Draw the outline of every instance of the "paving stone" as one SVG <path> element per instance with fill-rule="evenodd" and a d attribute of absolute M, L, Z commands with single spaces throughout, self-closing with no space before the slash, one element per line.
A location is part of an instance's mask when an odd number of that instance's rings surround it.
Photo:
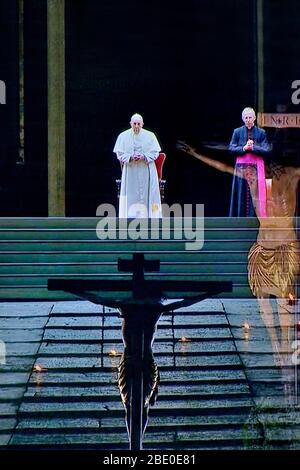
<path fill-rule="evenodd" d="M 122 320 L 120 316 L 116 317 L 106 317 L 104 314 L 103 319 L 103 324 L 105 327 L 110 326 L 111 326 L 115 327 L 120 328 L 122 324 Z"/>
<path fill-rule="evenodd" d="M 172 339 L 173 337 L 173 333 L 171 329 L 160 329 L 158 328 L 155 334 L 155 341 L 160 340 L 162 340 L 167 341 Z M 104 337 L 107 338 L 108 338 L 108 336 L 105 331 L 105 333 Z"/>
<path fill-rule="evenodd" d="M 258 300 L 254 298 L 252 299 L 225 299 L 223 297 L 220 301 L 227 315 L 234 314 L 242 314 L 245 312 L 254 312 L 258 313 L 259 311 L 259 306 L 257 301 Z"/>
<path fill-rule="evenodd" d="M 16 418 L 14 418 L 0 417 L 0 429 L 1 431 L 8 430 L 12 430 L 15 426 L 17 422 Z"/>
<path fill-rule="evenodd" d="M 159 354 L 173 354 L 174 348 L 173 342 L 155 342 L 154 340 L 153 348 L 152 348 L 154 355 L 155 356 Z M 104 346 L 104 350 L 105 352 L 105 348 Z"/>
<path fill-rule="evenodd" d="M 280 381 L 276 382 L 278 383 L 259 383 L 261 382 L 251 384 L 252 389 L 252 393 L 254 397 L 278 396 L 284 396 L 284 384 Z"/>
<path fill-rule="evenodd" d="M 273 367 L 275 368 L 269 369 L 258 369 L 254 368 L 246 370 L 248 380 L 252 383 L 266 382 L 275 383 L 282 382 L 282 374 L 279 368 Z"/>
<path fill-rule="evenodd" d="M 195 338 L 203 339 L 203 338 L 212 340 L 218 338 L 228 339 L 232 339 L 232 336 L 228 328 L 210 328 L 200 327 L 196 329 L 189 328 L 179 329 L 174 331 L 175 338 L 181 338 L 184 336 L 190 339 Z"/>
<path fill-rule="evenodd" d="M 75 368 L 81 369 L 86 368 L 102 367 L 101 362 L 102 358 L 98 356 L 92 357 L 70 357 L 66 356 L 60 357 L 50 357 L 38 356 L 36 360 L 36 364 L 41 364 L 45 368 L 49 369 L 62 368 L 62 369 Z M 45 375 L 47 372 L 45 370 Z"/>
<path fill-rule="evenodd" d="M 164 371 L 162 379 L 174 382 L 178 381 L 179 382 L 186 380 L 207 381 L 222 381 L 226 380 L 235 381 L 239 380 L 246 381 L 244 370 L 209 370 L 188 371 L 188 373 L 183 370 L 180 371 L 175 369 L 171 371 Z"/>
<path fill-rule="evenodd" d="M 247 314 L 249 315 L 229 314 L 227 315 L 228 321 L 231 327 L 238 328 L 243 328 L 245 323 L 248 323 L 251 329 L 262 328 L 266 329 L 265 328 L 265 326 L 259 313 L 256 314 L 252 313 Z"/>
<path fill-rule="evenodd" d="M 103 325 L 103 320 L 100 316 L 98 317 L 91 317 L 87 316 L 83 317 L 78 316 L 76 317 L 51 317 L 47 324 L 47 328 L 64 327 L 74 327 L 78 328 L 83 327 L 87 327 L 91 328 L 92 327 L 99 328 Z M 119 321 L 119 327 L 121 324 L 120 319 Z M 110 324 L 111 326 L 111 321 Z"/>
<path fill-rule="evenodd" d="M 276 411 L 277 409 L 282 410 L 280 409 L 285 409 L 288 405 L 287 400 L 286 402 L 285 397 L 279 396 L 269 396 L 267 397 L 255 397 L 254 400 L 259 412 L 263 412 L 270 411 L 270 409 Z"/>
<path fill-rule="evenodd" d="M 246 447 L 238 442 L 232 440 L 230 441 L 225 441 L 218 443 L 211 441 L 196 442 L 184 441 L 180 441 L 180 449 L 188 451 L 200 451 L 198 452 L 207 451 L 213 452 L 226 451 L 228 452 L 233 451 L 244 451 Z M 159 450 L 162 451 L 174 451 L 174 444 L 168 444 L 155 448 L 153 448 L 151 444 L 144 443 L 144 450 L 151 451 Z M 259 447 L 254 444 L 251 446 L 251 450 L 259 450 Z M 177 443 L 175 448 L 178 449 Z M 246 448 L 248 451 L 248 446 Z"/>
<path fill-rule="evenodd" d="M 105 343 L 101 341 L 98 343 L 84 343 L 84 344 L 69 342 L 54 342 L 49 341 L 41 343 L 39 354 L 41 357 L 45 356 L 50 356 L 71 355 L 84 356 L 88 357 L 90 355 L 99 356 L 103 354 L 107 354 L 113 349 L 121 354 L 124 349 L 123 341 L 120 338 L 119 340 Z"/>
<path fill-rule="evenodd" d="M 248 315 L 228 314 L 228 321 L 232 327 L 243 327 L 246 321 L 249 324 L 250 328 L 262 328 L 266 329 L 265 325 L 260 314 L 259 313 L 255 314 L 252 313 Z M 287 313 L 285 314 L 281 314 L 281 319 L 286 322 L 287 320 L 292 321 L 291 314 Z M 274 326 L 278 328 L 280 325 L 278 316 L 275 313 L 274 318 Z"/>
<path fill-rule="evenodd" d="M 10 318 L 0 318 L 0 327 L 2 331 L 6 329 L 10 329 L 17 333 L 20 329 L 24 330 L 31 329 L 39 329 L 44 328 L 45 325 L 48 319 L 46 316 L 36 317 L 37 316 L 30 318 L 22 318 L 18 317 Z"/>
<path fill-rule="evenodd" d="M 223 326 L 228 327 L 228 322 L 224 313 L 216 314 L 214 313 L 209 315 L 207 314 L 201 313 L 193 315 L 174 315 L 174 322 L 173 320 L 174 325 L 197 325 L 201 326 L 206 325 L 219 325 Z"/>
<path fill-rule="evenodd" d="M 74 330 L 70 329 L 46 329 L 45 334 L 43 338 L 44 341 L 52 340 L 59 341 L 59 340 L 64 341 L 73 340 L 71 341 L 85 342 L 93 340 L 94 341 L 100 341 L 102 339 L 102 335 L 101 331 L 97 329 L 93 330 Z M 121 340 L 121 331 L 114 330 L 110 332 L 106 332 L 105 336 L 107 339 L 119 337 Z"/>
<path fill-rule="evenodd" d="M 249 395 L 249 389 L 247 385 L 243 384 L 218 384 L 213 384 L 173 385 L 160 385 L 158 394 L 160 400 L 165 399 L 170 399 L 173 397 L 179 398 L 177 397 L 192 395 L 211 396 L 215 395 L 224 396 L 225 394 L 230 395 L 236 395 L 245 394 Z M 32 385 L 28 387 L 24 396 L 25 398 L 36 397 L 40 398 L 45 397 L 78 397 L 79 399 L 82 397 L 101 397 L 119 395 L 119 390 L 116 383 L 111 385 L 88 386 L 82 387 L 74 386 L 70 387 L 66 386 L 60 387 L 41 385 L 39 388 Z"/>
<path fill-rule="evenodd" d="M 103 306 L 94 304 L 88 301 L 83 301 L 80 300 L 76 301 L 61 301 L 55 302 L 53 308 L 51 312 L 52 314 L 59 313 L 65 314 L 66 313 L 75 313 L 77 312 L 81 314 L 82 313 L 103 313 Z"/>
<path fill-rule="evenodd" d="M 15 356 L 24 356 L 22 357 L 30 356 L 34 356 L 38 350 L 40 345 L 38 342 L 31 343 L 27 342 L 24 343 L 20 342 L 9 342 L 7 343 L 6 344 L 6 357 Z"/>
<path fill-rule="evenodd" d="M 88 397 L 102 397 L 106 396 L 119 395 L 119 390 L 116 383 L 113 385 L 107 385 L 83 387 L 77 387 L 75 386 L 71 387 L 63 386 L 65 387 L 46 386 L 48 387 L 42 386 L 37 388 L 33 386 L 29 386 L 24 396 L 25 398 L 36 397 L 40 398 L 45 397 L 77 397 L 78 399 Z"/>
<path fill-rule="evenodd" d="M 152 349 L 154 354 L 173 354 L 174 349 L 173 340 L 172 342 L 160 341 L 162 342 L 154 341 L 154 343 Z M 117 353 L 122 354 L 124 350 L 123 340 L 122 342 L 118 342 L 104 343 L 102 349 L 102 351 L 104 355 L 108 355 L 111 351 L 113 348 Z"/>
<path fill-rule="evenodd" d="M 252 353 L 250 354 L 241 354 L 240 356 L 242 361 L 244 365 L 247 369 L 249 368 L 256 367 L 254 368 L 263 367 L 269 367 L 271 368 L 276 366 L 273 354 L 261 353 Z"/>
<path fill-rule="evenodd" d="M 29 376 L 29 374 L 28 373 L 24 373 L 7 371 L 1 371 L 0 374 L 0 383 L 1 387 L 7 385 L 19 385 L 26 384 L 28 380 Z"/>
<path fill-rule="evenodd" d="M 256 426 L 259 424 L 247 415 L 247 410 L 245 414 L 237 414 L 231 413 L 222 415 L 221 413 L 215 414 L 208 414 L 204 415 L 198 414 L 193 416 L 185 415 L 172 416 L 172 420 L 170 420 L 170 416 L 158 415 L 154 415 L 152 411 L 155 409 L 151 407 L 149 422 L 147 429 L 147 431 L 161 427 L 173 429 L 178 428 L 182 430 L 185 428 L 192 429 L 200 428 L 212 429 L 224 426 L 234 428 L 242 426 Z M 100 419 L 101 427 L 105 428 L 106 427 L 111 428 L 118 427 L 123 425 L 123 419 L 108 417 L 101 417 Z"/>
<path fill-rule="evenodd" d="M 4 434 L 0 434 L 0 446 L 7 446 L 9 443 L 11 438 L 11 434 L 10 433 L 6 433 Z"/>
<path fill-rule="evenodd" d="M 53 369 L 62 369 L 66 371 L 70 368 L 75 368 L 79 369 L 90 368 L 116 367 L 120 364 L 121 357 L 110 357 L 107 355 L 102 356 L 86 357 L 74 357 L 76 356 L 68 357 L 69 356 L 54 357 L 40 356 L 36 358 L 35 364 L 39 364 L 48 370 Z M 172 366 L 174 362 L 173 357 L 165 357 L 159 356 L 157 359 L 160 365 L 165 367 Z M 20 363 L 19 365 L 20 369 L 21 367 Z M 47 372 L 45 370 L 45 375 Z"/>
<path fill-rule="evenodd" d="M 254 343 L 257 341 L 262 342 L 260 341 L 264 341 L 270 344 L 270 340 L 266 331 L 265 327 L 261 327 L 251 328 L 249 335 L 248 334 L 249 339 L 245 340 L 245 332 L 243 327 L 231 327 L 231 331 L 232 335 L 235 340 L 243 340 L 250 342 L 250 341 Z"/>
<path fill-rule="evenodd" d="M 54 429 L 58 429 L 73 428 L 80 429 L 82 428 L 87 429 L 91 428 L 99 430 L 100 426 L 100 420 L 95 418 L 33 418 L 29 419 L 22 419 L 18 424 L 17 429 L 43 429 L 47 430 Z"/>
<path fill-rule="evenodd" d="M 191 432 L 177 432 L 177 440 L 182 441 L 187 440 L 200 442 L 204 440 L 211 441 L 217 441 L 221 443 L 223 439 L 224 440 L 230 440 L 247 441 L 255 439 L 260 439 L 262 438 L 261 434 L 259 430 L 251 427 L 248 429 L 245 427 L 241 427 L 240 429 L 230 430 L 226 429 L 222 429 L 218 431 L 212 430 L 207 431 Z"/>
<path fill-rule="evenodd" d="M 174 367 L 175 362 L 173 356 L 161 356 L 155 355 L 155 360 L 160 371 L 162 371 L 162 368 L 167 367 Z M 102 361 L 101 363 L 101 367 L 106 367 L 115 368 L 119 366 L 120 361 L 120 357 L 116 357 L 118 358 L 104 356 Z"/>
<path fill-rule="evenodd" d="M 259 420 L 265 424 L 265 425 L 274 426 L 274 427 L 282 425 L 283 426 L 295 425 L 300 426 L 300 410 L 298 406 L 298 409 L 294 408 L 285 410 L 285 412 L 281 411 L 276 413 L 260 412 L 259 415 Z"/>
<path fill-rule="evenodd" d="M 0 401 L 0 415 L 1 417 L 10 416 L 14 416 L 17 410 L 18 405 L 13 403 L 1 403 Z"/>
<path fill-rule="evenodd" d="M 172 324 L 173 326 L 175 316 L 167 314 L 163 314 L 159 319 L 158 323 L 160 326 L 164 326 L 168 328 L 172 327 Z"/>
<path fill-rule="evenodd" d="M 218 311 L 222 311 L 222 303 L 220 299 L 206 299 L 202 301 L 192 305 L 188 307 L 184 307 L 177 310 L 176 309 L 176 313 L 179 313 L 183 311 L 186 312 L 207 312 Z"/>
<path fill-rule="evenodd" d="M 9 445 L 18 445 L 22 444 L 22 446 L 31 445 L 39 445 L 44 444 L 53 446 L 71 444 L 91 444 L 124 443 L 125 446 L 128 442 L 128 439 L 126 431 L 123 431 L 123 433 L 109 434 L 98 433 L 94 434 L 59 434 L 52 433 L 46 434 L 27 435 L 26 433 L 24 434 L 19 433 L 14 435 Z"/>
<path fill-rule="evenodd" d="M 240 360 L 237 356 L 227 355 L 225 354 L 221 356 L 206 356 L 202 355 L 198 356 L 184 356 L 175 358 L 175 364 L 178 368 L 178 366 L 192 366 L 205 367 L 225 365 L 230 366 L 234 365 L 241 366 Z"/>
<path fill-rule="evenodd" d="M 3 401 L 7 402 L 11 401 L 11 402 L 20 400 L 23 396 L 24 395 L 25 387 L 3 387 L 1 384 L 0 393 L 0 402 L 4 402 Z M 0 424 L 0 428 L 1 430 L 1 426 Z"/>
<path fill-rule="evenodd" d="M 32 370 L 34 363 L 34 358 L 30 357 L 23 357 L 11 356 L 7 358 L 6 364 L 1 365 L 0 367 L 0 371 L 7 372 L 26 372 L 30 373 Z M 0 378 L 0 384 L 1 382 L 1 376 Z"/>
<path fill-rule="evenodd" d="M 119 411 L 123 411 L 123 407 L 121 402 L 116 400 L 111 402 L 107 401 L 103 401 L 99 398 L 99 402 L 89 402 L 84 400 L 76 402 L 62 402 L 54 401 L 50 403 L 46 402 L 36 401 L 38 402 L 23 402 L 19 410 L 23 417 L 25 413 L 34 415 L 36 413 L 60 413 L 63 415 L 74 412 L 79 412 L 83 414 L 87 412 L 91 411 L 95 413 L 100 412 Z"/>
<path fill-rule="evenodd" d="M 71 372 L 67 370 L 60 373 L 54 372 L 50 370 L 46 373 L 38 373 L 34 375 L 32 374 L 30 378 L 30 383 L 34 383 L 39 384 L 40 382 L 44 383 L 58 383 L 67 384 L 71 382 L 74 383 L 87 383 L 91 384 L 104 383 L 115 383 L 116 375 L 111 371 L 101 371 L 97 370 L 91 371 L 88 370 Z"/>
<path fill-rule="evenodd" d="M 117 308 L 109 307 L 105 306 L 104 309 L 104 313 L 107 314 L 111 314 L 115 313 L 115 314 L 119 315 L 119 309 Z"/>
<path fill-rule="evenodd" d="M 88 400 L 73 402 L 62 401 L 45 402 L 41 401 L 27 402 L 23 402 L 20 408 L 21 417 L 24 418 L 26 414 L 34 415 L 35 413 L 52 414 L 54 413 L 63 415 L 81 412 L 82 415 L 89 412 L 97 413 L 123 411 L 123 407 L 119 400 L 109 401 L 101 401 L 101 396 L 98 401 L 86 401 Z M 247 397 L 241 398 L 198 399 L 176 400 L 167 403 L 163 401 L 158 401 L 152 409 L 152 413 L 156 414 L 157 411 L 162 410 L 169 413 L 173 412 L 178 413 L 178 410 L 193 410 L 193 412 L 207 413 L 208 411 L 213 412 L 218 412 L 225 409 L 230 410 L 230 409 L 249 410 L 253 403 Z"/>
<path fill-rule="evenodd" d="M 167 403 L 158 401 L 151 411 L 154 415 L 157 409 L 172 410 L 177 410 L 175 409 L 184 410 L 189 409 L 202 411 L 205 412 L 208 410 L 217 410 L 219 413 L 219 409 L 223 409 L 238 408 L 242 411 L 244 408 L 248 410 L 252 403 L 248 397 L 240 398 L 222 398 L 214 399 L 214 396 L 210 399 L 205 398 L 201 399 L 197 399 L 193 400 L 189 396 L 189 399 L 185 400 L 180 400 L 172 401 Z"/>
<path fill-rule="evenodd" d="M 219 341 L 215 341 L 195 342 L 191 339 L 189 342 L 181 342 L 178 340 L 174 345 L 174 352 L 180 354 L 186 354 L 194 352 L 201 352 L 215 354 L 231 352 L 236 354 L 236 348 L 233 342 L 228 340 Z"/>
<path fill-rule="evenodd" d="M 166 384 L 162 383 L 159 387 L 159 395 L 164 394 L 175 395 L 184 395 L 190 393 L 207 394 L 213 396 L 213 394 L 232 394 L 245 393 L 249 394 L 249 388 L 247 384 L 243 383 L 235 383 L 225 384 L 221 382 L 212 383 L 182 384 Z"/>
<path fill-rule="evenodd" d="M 300 426 L 294 425 L 289 427 L 287 426 L 280 426 L 276 426 L 266 427 L 265 430 L 266 439 L 269 441 L 290 441 L 296 444 L 297 445 L 296 449 L 300 449 Z"/>
<path fill-rule="evenodd" d="M 248 340 L 243 339 L 235 341 L 235 345 L 237 350 L 241 353 L 247 353 L 249 354 L 258 352 L 261 353 L 268 353 L 273 354 L 273 350 L 271 342 L 267 340 L 258 340 L 252 341 L 250 336 Z"/>
<path fill-rule="evenodd" d="M 1 321 L 1 317 L 33 317 L 38 316 L 36 317 L 43 316 L 48 317 L 51 310 L 54 304 L 53 302 L 23 302 L 25 303 L 19 302 L 0 302 L 0 323 Z"/>
<path fill-rule="evenodd" d="M 35 329 L 28 329 L 12 330 L 14 329 L 8 330 L 0 330 L 0 337 L 2 341 L 7 342 L 14 342 L 12 343 L 21 342 L 37 342 L 41 341 L 43 334 L 44 330 L 42 329 L 37 328 Z"/>

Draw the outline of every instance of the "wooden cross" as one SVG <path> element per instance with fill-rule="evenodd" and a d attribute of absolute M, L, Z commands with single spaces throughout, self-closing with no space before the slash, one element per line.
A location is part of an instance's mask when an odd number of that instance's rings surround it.
<path fill-rule="evenodd" d="M 144 272 L 152 272 L 160 270 L 160 260 L 145 260 L 143 253 L 134 253 L 132 260 L 118 259 L 118 271 L 127 272 L 133 272 L 132 283 L 132 290 L 134 298 L 142 298 L 145 296 L 145 292 L 146 282 L 144 276 Z"/>

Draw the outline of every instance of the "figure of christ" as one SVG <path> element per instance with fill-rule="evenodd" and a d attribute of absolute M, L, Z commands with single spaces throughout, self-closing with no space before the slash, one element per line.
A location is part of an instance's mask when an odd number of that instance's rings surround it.
<path fill-rule="evenodd" d="M 157 325 L 160 315 L 148 308 L 148 314 L 146 319 L 142 318 L 140 312 L 136 313 L 128 307 L 120 310 L 122 321 L 122 332 L 124 347 L 124 351 L 118 369 L 118 381 L 121 398 L 126 412 L 126 424 L 129 437 L 131 433 L 130 410 L 132 402 L 132 393 L 133 379 L 137 372 L 137 367 L 140 367 L 142 371 L 142 397 L 143 402 L 142 421 L 142 435 L 144 435 L 148 420 L 149 407 L 154 405 L 157 399 L 159 382 L 160 378 L 157 364 L 154 358 L 152 347 L 154 340 Z M 143 357 L 140 358 L 137 345 L 139 341 L 137 337 L 143 335 L 143 348 L 144 350 Z M 142 364 L 138 364 L 141 359 Z"/>
<path fill-rule="evenodd" d="M 295 285 L 299 269 L 299 250 L 297 237 L 294 224 L 297 196 L 297 189 L 300 176 L 300 168 L 289 166 L 282 166 L 270 161 L 265 167 L 266 181 L 266 201 L 267 217 L 260 217 L 259 208 L 256 168 L 250 165 L 244 165 L 238 169 L 238 176 L 247 181 L 252 199 L 255 212 L 259 222 L 259 228 L 257 240 L 251 248 L 248 255 L 248 280 L 252 292 L 259 302 L 261 316 L 270 336 L 276 365 L 284 365 L 291 356 L 290 341 L 291 326 L 293 325 L 293 317 L 287 308 L 289 296 L 295 297 Z M 206 164 L 220 171 L 234 174 L 234 167 L 201 154 L 192 147 L 183 142 L 178 142 L 177 147 L 184 152 L 196 158 Z M 276 312 L 272 311 L 271 296 L 276 297 L 277 308 L 280 326 L 280 335 L 276 331 L 275 324 Z"/>

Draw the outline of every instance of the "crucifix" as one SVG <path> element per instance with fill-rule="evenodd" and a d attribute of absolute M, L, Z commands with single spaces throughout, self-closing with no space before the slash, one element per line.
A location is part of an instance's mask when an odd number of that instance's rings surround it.
<path fill-rule="evenodd" d="M 157 394 L 159 378 L 158 368 L 153 356 L 152 347 L 157 323 L 162 313 L 171 312 L 179 308 L 190 305 L 222 292 L 232 292 L 232 282 L 214 282 L 165 279 L 159 272 L 160 268 L 160 260 L 146 260 L 144 253 L 134 253 L 132 259 L 118 259 L 118 271 L 132 273 L 132 279 L 126 280 L 48 279 L 48 290 L 63 290 L 94 303 L 110 307 L 118 308 L 122 321 L 122 328 L 124 351 L 118 369 L 118 381 L 121 397 L 126 413 L 126 422 L 130 446 L 130 450 L 140 450 L 148 419 L 149 406 L 154 404 Z M 145 273 L 156 273 L 156 279 L 145 279 Z"/>

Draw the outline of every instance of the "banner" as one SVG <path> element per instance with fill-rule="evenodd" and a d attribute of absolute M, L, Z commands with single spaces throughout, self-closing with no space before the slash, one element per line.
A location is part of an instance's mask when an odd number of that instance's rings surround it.
<path fill-rule="evenodd" d="M 300 128 L 300 114 L 284 113 L 258 113 L 257 118 L 258 125 L 261 127 L 280 128 Z"/>

